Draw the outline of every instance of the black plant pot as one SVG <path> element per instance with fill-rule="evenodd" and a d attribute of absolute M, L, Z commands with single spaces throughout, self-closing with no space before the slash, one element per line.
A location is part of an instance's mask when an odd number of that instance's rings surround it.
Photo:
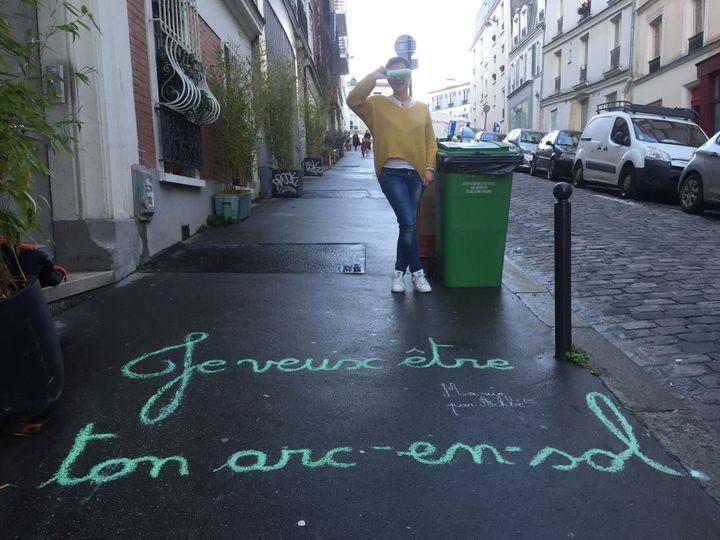
<path fill-rule="evenodd" d="M 303 159 L 303 175 L 306 177 L 316 177 L 323 176 L 323 172 L 322 159 L 319 157 L 309 157 Z"/>
<path fill-rule="evenodd" d="M 0 407 L 0 426 L 6 426 L 21 422 L 44 411 L 59 397 L 63 389 L 64 377 L 63 361 L 58 337 L 48 305 L 38 281 L 34 279 L 31 283 L 7 299 L 0 302 Z"/>
<path fill-rule="evenodd" d="M 302 197 L 304 184 L 303 170 L 286 170 L 272 169 L 272 197 L 288 197 L 293 198 Z"/>

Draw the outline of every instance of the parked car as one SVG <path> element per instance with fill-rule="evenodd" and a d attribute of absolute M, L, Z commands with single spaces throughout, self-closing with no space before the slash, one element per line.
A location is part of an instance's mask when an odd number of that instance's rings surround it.
<path fill-rule="evenodd" d="M 623 101 L 601 104 L 597 109 L 597 115 L 589 121 L 582 133 L 573 167 L 573 184 L 578 187 L 591 183 L 616 187 L 623 198 L 632 198 L 643 192 L 676 192 L 680 175 L 690 159 L 694 150 L 707 141 L 707 136 L 694 121 L 696 114 L 694 110 L 637 105 Z"/>
<path fill-rule="evenodd" d="M 539 170 L 546 171 L 548 179 L 567 178 L 572 178 L 572 168 L 575 158 L 575 154 L 581 133 L 576 131 L 562 130 L 554 130 L 543 137 L 538 144 L 530 164 L 530 175 L 536 175 Z"/>
<path fill-rule="evenodd" d="M 485 131 L 481 130 L 476 133 L 474 137 L 474 142 L 498 142 L 502 141 L 505 135 L 501 133 L 498 133 L 489 131 Z"/>
<path fill-rule="evenodd" d="M 508 134 L 504 141 L 512 144 L 516 146 L 518 150 L 523 156 L 523 166 L 529 168 L 532 157 L 536 150 L 539 142 L 544 137 L 545 133 L 540 131 L 528 129 L 513 129 Z"/>
<path fill-rule="evenodd" d="M 458 127 L 455 132 L 453 136 L 453 140 L 457 142 L 471 142 L 474 140 L 475 132 L 472 128 L 466 126 L 464 127 Z"/>
<path fill-rule="evenodd" d="M 686 212 L 696 214 L 701 213 L 707 205 L 720 204 L 720 131 L 714 135 L 704 144 L 695 150 L 691 159 L 683 171 L 678 184 L 678 189 L 680 208 Z"/>

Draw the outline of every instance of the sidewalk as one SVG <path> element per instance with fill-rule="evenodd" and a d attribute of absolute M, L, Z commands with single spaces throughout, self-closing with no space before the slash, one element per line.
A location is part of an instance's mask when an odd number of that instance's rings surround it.
<path fill-rule="evenodd" d="M 555 361 L 551 295 L 508 260 L 503 287 L 494 289 L 450 289 L 433 280 L 433 294 L 390 294 L 397 224 L 372 172 L 372 159 L 350 152 L 321 178 L 307 178 L 302 199 L 274 199 L 254 205 L 250 218 L 237 225 L 211 228 L 165 251 L 139 272 L 57 316 L 66 364 L 66 389 L 61 401 L 45 415 L 43 433 L 28 437 L 0 436 L 0 487 L 0 518 L 7 538 L 306 538 L 720 538 L 718 442 L 687 409 L 579 319 L 573 340 L 589 352 L 591 364 L 607 373 L 600 378 L 573 364 Z"/>

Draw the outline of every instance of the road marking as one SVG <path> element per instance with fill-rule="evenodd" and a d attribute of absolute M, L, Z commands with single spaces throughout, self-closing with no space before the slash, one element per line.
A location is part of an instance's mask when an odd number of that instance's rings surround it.
<path fill-rule="evenodd" d="M 638 203 L 633 202 L 616 198 L 611 196 L 595 194 L 594 196 L 600 198 L 601 198 L 628 205 L 634 206 L 638 206 Z"/>

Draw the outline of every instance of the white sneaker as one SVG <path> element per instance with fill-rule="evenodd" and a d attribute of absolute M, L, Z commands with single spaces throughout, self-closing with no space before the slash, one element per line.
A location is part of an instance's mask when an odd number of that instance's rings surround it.
<path fill-rule="evenodd" d="M 422 269 L 412 273 L 412 280 L 415 291 L 423 293 L 431 293 L 432 289 L 426 278 L 423 270 Z"/>
<path fill-rule="evenodd" d="M 395 270 L 393 276 L 392 281 L 391 292 L 396 293 L 401 293 L 405 291 L 405 287 L 403 278 L 404 276 L 404 272 Z"/>

